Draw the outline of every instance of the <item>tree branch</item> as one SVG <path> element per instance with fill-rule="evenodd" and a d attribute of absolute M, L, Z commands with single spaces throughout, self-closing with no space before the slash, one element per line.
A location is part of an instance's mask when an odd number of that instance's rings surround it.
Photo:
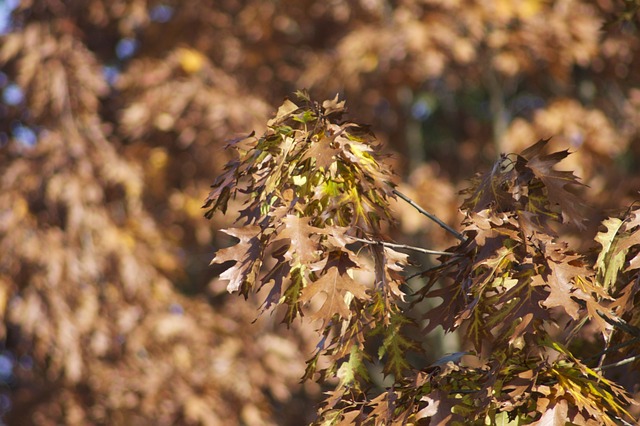
<path fill-rule="evenodd" d="M 452 228 L 437 217 L 431 213 L 430 213 L 421 207 L 411 199 L 399 191 L 395 189 L 393 189 L 394 194 L 398 196 L 413 207 L 422 214 L 426 216 L 431 220 L 437 223 L 441 227 L 453 235 L 462 242 L 466 241 L 466 238 L 461 234 Z"/>
<path fill-rule="evenodd" d="M 600 317 L 605 321 L 614 327 L 619 329 L 637 338 L 640 338 L 640 328 L 634 326 L 628 323 L 621 318 L 616 318 L 615 320 L 609 317 L 598 310 L 597 312 Z"/>
<path fill-rule="evenodd" d="M 599 371 L 620 366 L 625 365 L 640 359 L 640 355 L 637 355 L 632 357 L 626 358 L 618 362 L 610 364 L 605 365 L 600 367 L 594 368 L 594 370 Z"/>
<path fill-rule="evenodd" d="M 594 360 L 602 356 L 612 352 L 616 352 L 624 347 L 640 342 L 640 338 L 636 337 L 635 338 L 611 347 L 609 347 L 603 350 L 596 354 L 585 359 L 584 361 L 587 361 Z"/>
<path fill-rule="evenodd" d="M 365 243 L 370 244 L 379 244 L 388 247 L 393 248 L 410 250 L 428 254 L 439 255 L 445 255 L 452 256 L 456 253 L 426 249 L 418 247 L 401 244 L 392 243 L 380 241 L 365 239 L 352 236 L 345 236 L 348 238 L 352 239 L 356 241 Z"/>
<path fill-rule="evenodd" d="M 447 266 L 448 266 L 456 259 L 450 259 L 438 265 L 433 266 L 423 270 L 417 272 L 411 275 L 406 278 L 408 280 L 415 278 L 419 276 L 423 276 L 427 273 L 434 270 Z"/>

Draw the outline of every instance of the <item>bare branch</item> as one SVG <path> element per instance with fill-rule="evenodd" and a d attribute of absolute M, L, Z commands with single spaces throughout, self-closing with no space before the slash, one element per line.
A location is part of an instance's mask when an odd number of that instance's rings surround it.
<path fill-rule="evenodd" d="M 456 253 L 426 249 L 418 247 L 401 244 L 392 243 L 380 241 L 365 239 L 351 236 L 347 236 L 347 237 L 356 241 L 365 243 L 370 244 L 379 244 L 388 247 L 393 248 L 410 250 L 427 254 L 440 255 L 445 255 L 452 256 Z"/>
<path fill-rule="evenodd" d="M 621 348 L 640 342 L 640 338 L 636 337 L 632 339 L 617 345 L 610 347 L 609 347 L 590 357 L 585 359 L 585 361 L 594 360 L 608 353 L 615 352 L 619 351 Z"/>
<path fill-rule="evenodd" d="M 406 202 L 412 206 L 422 214 L 426 216 L 430 219 L 435 222 L 441 227 L 461 241 L 466 241 L 465 237 L 445 223 L 440 219 L 431 213 L 430 213 L 421 207 L 411 199 L 402 193 L 395 189 L 393 189 L 394 194 L 395 194 L 401 198 Z"/>
<path fill-rule="evenodd" d="M 637 338 L 640 338 L 640 328 L 639 328 L 628 323 L 621 318 L 616 318 L 615 320 L 611 318 L 599 311 L 597 311 L 598 315 L 605 321 L 614 327 L 619 329 Z"/>
<path fill-rule="evenodd" d="M 418 277 L 419 276 L 423 276 L 429 272 L 449 265 L 456 260 L 454 259 L 450 259 L 438 265 L 433 266 L 423 270 L 417 272 L 407 277 L 407 280 Z"/>
<path fill-rule="evenodd" d="M 626 358 L 618 362 L 610 364 L 595 368 L 594 370 L 599 371 L 625 365 L 640 359 L 640 355 L 637 355 L 632 357 Z"/>

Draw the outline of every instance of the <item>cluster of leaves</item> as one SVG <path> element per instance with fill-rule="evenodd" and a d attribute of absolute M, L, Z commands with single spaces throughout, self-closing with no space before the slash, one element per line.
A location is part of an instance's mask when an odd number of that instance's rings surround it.
<path fill-rule="evenodd" d="M 345 102 L 325 101 L 320 105 L 299 92 L 301 106 L 287 99 L 264 135 L 233 142 L 241 158 L 228 164 L 226 172 L 216 180 L 206 204 L 209 217 L 217 208 L 225 212 L 228 201 L 240 194 L 247 199 L 237 221 L 243 225 L 224 231 L 241 241 L 216 253 L 213 263 L 236 261 L 221 277 L 230 281 L 227 289 L 247 295 L 251 289 L 271 287 L 263 306 L 286 305 L 285 322 L 289 323 L 310 304 L 311 319 L 321 321 L 321 338 L 316 355 L 309 361 L 305 379 L 339 380 L 320 411 L 319 424 L 508 424 L 563 424 L 615 424 L 618 419 L 631 418 L 627 409 L 631 401 L 622 387 L 602 375 L 603 366 L 592 367 L 572 354 L 568 343 L 587 323 L 606 345 L 613 341 L 626 347 L 630 357 L 638 348 L 635 303 L 637 277 L 623 277 L 622 269 L 631 274 L 638 268 L 638 216 L 604 221 L 607 231 L 595 237 L 602 246 L 596 261 L 574 251 L 558 237 L 558 229 L 569 226 L 584 228 L 586 206 L 568 187 L 579 184 L 572 172 L 555 171 L 554 166 L 568 155 L 567 151 L 544 154 L 548 140 L 542 140 L 519 154 L 502 155 L 489 172 L 474 181 L 462 206 L 465 217 L 459 244 L 448 249 L 440 264 L 424 272 L 424 284 L 409 298 L 402 290 L 402 272 L 408 264 L 406 257 L 391 249 L 379 219 L 389 220 L 388 203 L 395 193 L 370 135 L 363 126 L 342 120 Z M 424 337 L 440 326 L 447 332 L 459 331 L 468 343 L 468 350 L 445 358 L 426 368 L 409 364 L 407 350 L 421 351 L 421 342 L 406 338 L 405 331 L 422 300 L 439 301 L 424 314 Z M 376 391 L 370 384 L 369 365 L 382 360 L 384 374 L 393 374 L 393 385 L 384 392 Z M 369 264 L 362 259 L 363 252 L 353 243 L 364 243 L 369 250 Z M 570 333 L 560 334 L 557 325 L 566 320 Z M 314 376 L 319 364 L 327 366 Z M 606 346 L 603 355 L 613 350 Z"/>
<path fill-rule="evenodd" d="M 609 308 L 618 317 L 617 327 L 607 343 L 607 350 L 601 355 L 606 355 L 608 360 L 623 363 L 633 362 L 633 367 L 636 371 L 640 366 L 640 358 L 635 347 L 640 341 L 640 313 L 637 308 L 640 290 L 640 210 L 637 206 L 626 211 L 621 218 L 613 217 L 607 219 L 602 222 L 606 230 L 599 232 L 595 239 L 602 247 L 599 252 L 595 265 L 596 279 L 606 291 L 614 296 L 614 300 L 610 303 Z"/>
<path fill-rule="evenodd" d="M 343 120 L 344 102 L 335 99 L 318 104 L 302 92 L 298 94 L 300 105 L 288 100 L 279 108 L 276 117 L 269 121 L 266 133 L 258 138 L 252 136 L 232 143 L 232 147 L 239 151 L 241 158 L 228 164 L 225 172 L 216 181 L 205 205 L 209 218 L 215 210 L 226 211 L 228 201 L 239 193 L 247 196 L 246 207 L 241 210 L 237 222 L 243 225 L 223 231 L 241 240 L 237 244 L 217 252 L 213 263 L 236 262 L 220 276 L 229 281 L 227 289 L 247 296 L 252 289 L 269 287 L 263 308 L 268 309 L 275 305 L 286 305 L 284 320 L 288 325 L 301 313 L 304 305 L 311 304 L 311 319 L 317 320 L 323 337 L 316 354 L 309 362 L 305 376 L 340 377 L 340 384 L 331 406 L 348 390 L 360 390 L 360 384 L 368 378 L 363 362 L 370 357 L 364 350 L 365 343 L 373 336 L 381 336 L 377 352 L 386 372 L 400 375 L 408 367 L 405 351 L 416 346 L 402 335 L 402 330 L 409 321 L 401 312 L 403 278 L 398 273 L 406 263 L 407 256 L 383 245 L 384 227 L 392 219 L 387 201 L 394 196 L 390 174 L 380 162 L 373 136 L 367 127 Z M 373 262 L 365 262 L 360 255 L 365 246 Z M 359 275 L 372 277 L 368 284 L 354 278 Z M 327 365 L 318 368 L 320 355 L 326 355 Z M 268 271 L 260 275 L 262 266 Z M 268 261 L 269 254 L 276 262 Z"/>
<path fill-rule="evenodd" d="M 483 385 L 473 390 L 470 401 L 482 400 L 482 404 L 456 413 L 482 421 L 488 415 L 493 421 L 498 413 L 505 410 L 510 418 L 528 422 L 550 418 L 567 419 L 577 424 L 614 424 L 615 417 L 627 415 L 624 407 L 630 403 L 621 387 L 609 381 L 574 357 L 553 332 L 551 326 L 568 316 L 574 334 L 587 320 L 605 342 L 611 339 L 612 325 L 620 320 L 615 308 L 617 302 L 611 286 L 599 279 L 587 258 L 569 249 L 567 243 L 560 240 L 555 230 L 567 222 L 583 228 L 582 202 L 566 188 L 577 183 L 572 173 L 553 171 L 553 166 L 568 155 L 566 151 L 545 155 L 543 150 L 548 141 L 541 141 L 517 155 L 502 156 L 490 171 L 476 181 L 462 207 L 466 214 L 463 232 L 468 241 L 453 249 L 460 255 L 427 272 L 427 285 L 420 291 L 423 298 L 441 297 L 444 301 L 426 314 L 428 332 L 441 325 L 447 332 L 459 328 L 477 353 L 485 355 L 483 361 L 489 374 L 479 380 Z M 449 406 L 469 403 L 448 400 L 450 396 L 438 394 L 428 397 L 438 405 L 443 398 Z M 448 284 L 436 287 L 445 276 L 449 278 Z M 610 267 L 602 265 L 603 270 L 610 271 Z"/>

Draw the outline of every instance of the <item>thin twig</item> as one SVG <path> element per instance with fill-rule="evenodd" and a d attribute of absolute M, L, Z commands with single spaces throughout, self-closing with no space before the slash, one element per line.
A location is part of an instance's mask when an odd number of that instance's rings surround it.
<path fill-rule="evenodd" d="M 369 244 L 379 244 L 388 247 L 393 248 L 410 250 L 428 254 L 439 255 L 447 255 L 452 256 L 456 253 L 426 249 L 418 247 L 406 245 L 366 239 L 350 236 L 346 236 L 349 238 L 361 242 Z"/>
<path fill-rule="evenodd" d="M 614 327 L 619 329 L 635 337 L 640 337 L 640 328 L 629 324 L 621 318 L 612 319 L 607 316 L 603 313 L 598 310 L 597 312 L 600 317 L 605 321 Z"/>
<path fill-rule="evenodd" d="M 441 227 L 461 241 L 466 241 L 466 238 L 461 234 L 452 228 L 437 217 L 431 213 L 430 213 L 421 207 L 411 199 L 402 193 L 395 189 L 393 189 L 394 194 L 395 194 L 401 198 L 406 202 L 412 206 L 422 214 L 426 216 L 430 219 L 435 222 Z"/>
<path fill-rule="evenodd" d="M 628 422 L 622 418 L 618 416 L 614 416 L 614 418 L 620 422 L 623 426 L 632 426 L 634 425 Z"/>
<path fill-rule="evenodd" d="M 408 280 L 415 278 L 419 276 L 423 276 L 427 273 L 445 266 L 449 266 L 450 264 L 453 260 L 447 260 L 449 261 L 428 268 L 417 272 L 411 275 L 406 278 Z"/>
<path fill-rule="evenodd" d="M 624 347 L 640 342 L 640 338 L 636 337 L 632 339 L 617 345 L 610 347 L 607 348 L 592 356 L 585 359 L 584 361 L 587 361 L 594 360 L 608 353 L 615 352 Z"/>
<path fill-rule="evenodd" d="M 640 355 L 638 355 L 631 357 L 627 358 L 615 363 L 610 364 L 595 368 L 594 370 L 599 371 L 624 365 L 625 365 L 640 359 Z"/>
<path fill-rule="evenodd" d="M 406 277 L 407 282 L 408 281 L 419 276 L 422 276 L 424 272 L 425 271 L 420 271 L 415 273 L 414 273 Z"/>

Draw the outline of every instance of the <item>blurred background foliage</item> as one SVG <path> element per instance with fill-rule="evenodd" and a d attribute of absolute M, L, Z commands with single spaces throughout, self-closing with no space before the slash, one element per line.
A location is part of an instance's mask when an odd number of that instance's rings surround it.
<path fill-rule="evenodd" d="M 595 208 L 622 208 L 637 200 L 640 186 L 640 56 L 638 2 L 611 0 L 215 0 L 166 1 L 146 0 L 8 0 L 0 2 L 0 314 L 0 412 L 7 424 L 239 425 L 302 424 L 312 420 L 322 389 L 312 384 L 298 384 L 317 341 L 306 322 L 286 331 L 275 314 L 256 318 L 262 295 L 247 303 L 229 294 L 216 278 L 221 268 L 207 266 L 215 249 L 231 244 L 227 237 L 214 231 L 231 223 L 219 215 L 206 222 L 201 207 L 209 186 L 230 156 L 223 148 L 227 140 L 254 130 L 260 134 L 282 98 L 304 87 L 317 99 L 344 97 L 355 121 L 369 123 L 392 156 L 401 190 L 448 223 L 458 224 L 459 191 L 473 174 L 484 169 L 502 152 L 516 152 L 542 138 L 552 137 L 552 147 L 576 151 L 564 164 L 588 185 L 583 194 Z M 439 249 L 453 242 L 444 232 L 404 205 L 396 204 L 398 241 Z M 577 244 L 593 239 L 591 235 L 566 236 Z"/>

